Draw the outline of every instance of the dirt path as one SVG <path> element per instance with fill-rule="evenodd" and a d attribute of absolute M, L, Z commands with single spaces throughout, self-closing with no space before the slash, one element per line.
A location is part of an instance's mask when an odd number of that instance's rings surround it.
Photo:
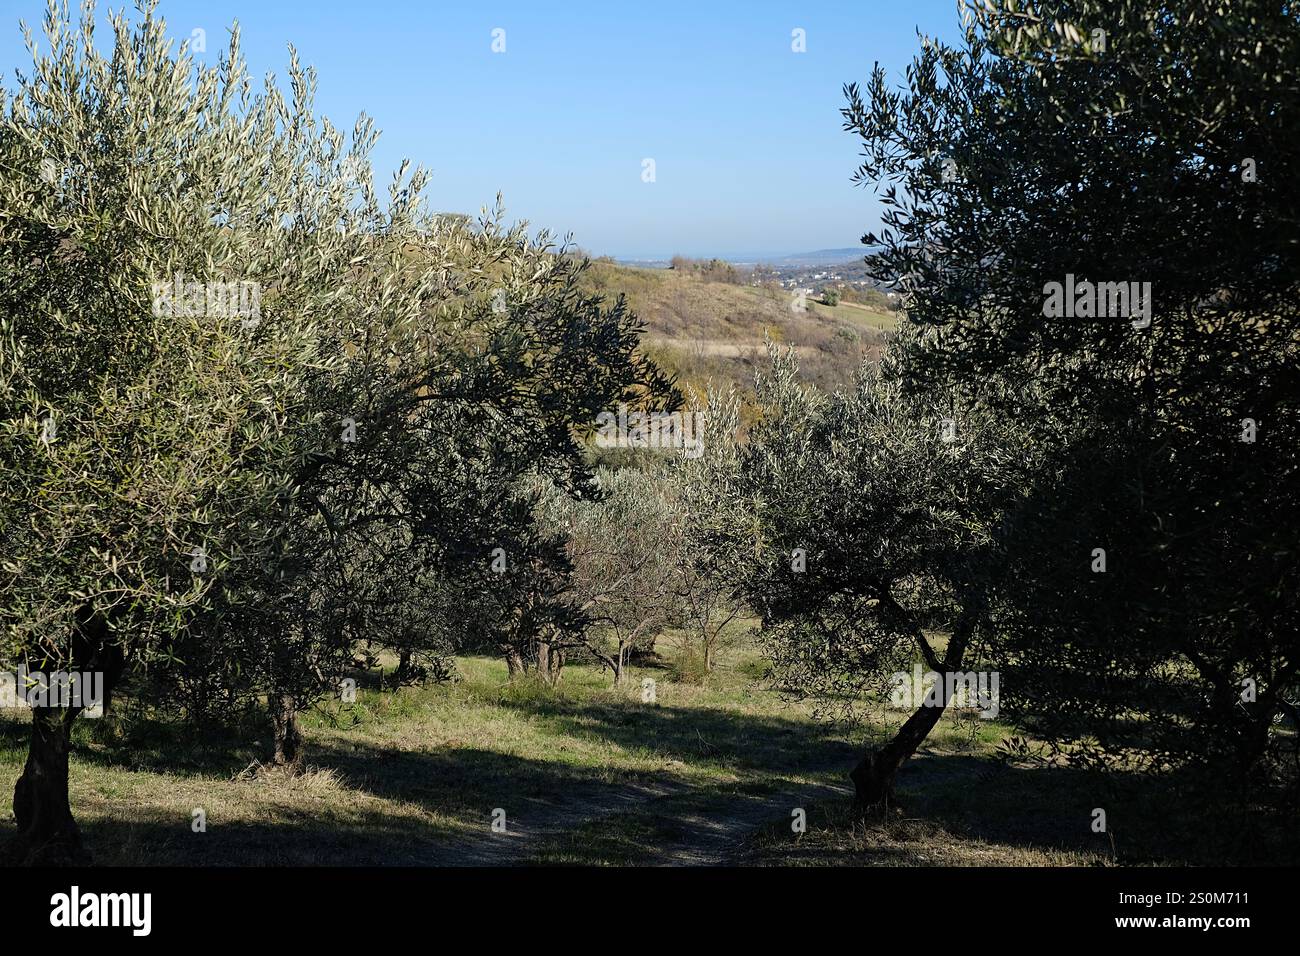
<path fill-rule="evenodd" d="M 745 839 L 765 824 L 789 819 L 795 807 L 807 808 L 814 801 L 841 797 L 851 792 L 847 786 L 789 782 L 776 792 L 760 796 L 698 789 L 678 781 L 609 789 L 562 804 L 540 800 L 526 800 L 506 821 L 506 831 L 494 833 L 485 823 L 484 830 L 442 847 L 429 863 L 438 866 L 495 866 L 528 864 L 546 844 L 573 831 L 625 814 L 671 819 L 680 835 L 659 843 L 636 863 L 659 866 L 707 866 L 730 865 L 740 861 Z"/>
<path fill-rule="evenodd" d="M 644 863 L 660 866 L 717 866 L 736 865 L 742 862 L 746 839 L 758 829 L 770 823 L 793 820 L 792 810 L 802 807 L 806 813 L 813 802 L 845 796 L 851 793 L 847 786 L 807 784 L 783 788 L 776 794 L 761 796 L 734 794 L 707 812 L 697 812 L 684 815 L 679 819 L 690 835 L 664 845 Z"/>
<path fill-rule="evenodd" d="M 518 865 L 527 861 L 544 843 L 569 831 L 610 816 L 633 811 L 658 800 L 690 792 L 690 786 L 676 783 L 624 787 L 581 796 L 563 804 L 548 800 L 524 799 L 517 810 L 507 812 L 504 832 L 492 832 L 486 821 L 482 832 L 468 835 L 447 846 L 429 863 L 439 866 L 487 866 Z"/>

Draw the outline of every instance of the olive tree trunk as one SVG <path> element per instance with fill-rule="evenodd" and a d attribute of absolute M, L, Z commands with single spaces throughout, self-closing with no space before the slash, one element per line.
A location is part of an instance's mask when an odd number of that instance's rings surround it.
<path fill-rule="evenodd" d="M 854 807 L 860 813 L 886 806 L 893 797 L 896 776 L 903 763 L 912 756 L 940 719 L 949 702 L 950 684 L 941 673 L 938 689 L 938 702 L 933 704 L 922 702 L 888 743 L 868 751 L 849 775 L 855 787 Z M 974 614 L 964 614 L 951 637 L 943 662 L 943 671 L 950 672 L 960 668 L 974 628 Z"/>
<path fill-rule="evenodd" d="M 76 715 L 73 710 L 41 707 L 33 710 L 32 731 L 26 763 L 14 790 L 13 809 L 18 831 L 9 850 L 14 862 L 25 865 L 55 865 L 85 863 L 89 858 L 82 845 L 81 835 L 70 808 L 68 777 L 71 727 Z"/>
<path fill-rule="evenodd" d="M 271 696 L 270 705 L 271 715 L 274 731 L 274 764 L 296 775 L 302 771 L 304 753 L 303 740 L 297 721 L 297 705 L 290 694 L 276 694 Z"/>
<path fill-rule="evenodd" d="M 72 726 L 83 707 L 39 707 L 32 709 L 32 729 L 27 760 L 14 789 L 13 809 L 17 830 L 5 854 L 15 863 L 26 865 L 83 864 L 90 861 L 69 804 L 69 763 Z M 73 631 L 68 662 L 57 669 L 99 673 L 103 711 L 108 710 L 110 693 L 122 673 L 125 661 L 121 648 L 111 642 L 106 619 L 89 607 L 80 610 Z"/>
<path fill-rule="evenodd" d="M 931 706 L 922 705 L 912 714 L 890 742 L 867 753 L 849 775 L 855 786 L 855 808 L 862 810 L 885 806 L 892 799 L 896 775 L 904 762 L 911 756 L 941 718 L 948 701 L 945 691 L 940 690 L 942 704 Z"/>

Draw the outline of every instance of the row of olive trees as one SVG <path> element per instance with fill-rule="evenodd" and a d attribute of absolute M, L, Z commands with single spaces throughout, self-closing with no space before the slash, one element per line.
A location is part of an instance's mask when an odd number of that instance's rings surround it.
<path fill-rule="evenodd" d="M 592 485 L 579 442 L 581 428 L 621 400 L 660 404 L 673 395 L 664 377 L 635 353 L 640 327 L 620 303 L 610 308 L 579 290 L 580 263 L 492 215 L 477 223 L 425 212 L 423 172 L 401 170 L 383 198 L 374 189 L 367 156 L 376 135 L 364 118 L 349 138 L 313 114 L 314 75 L 291 58 L 288 96 L 273 84 L 255 93 L 240 55 L 237 30 L 216 69 L 199 68 L 184 48 L 174 53 L 150 1 L 133 21 L 115 14 L 109 53 L 96 50 L 92 4 L 77 25 L 53 2 L 45 23 L 47 48 L 14 90 L 0 90 L 0 656 L 30 669 L 144 673 L 160 704 L 178 689 L 266 697 L 274 720 L 277 760 L 294 767 L 303 759 L 296 714 L 336 686 L 365 643 L 410 654 L 446 650 L 449 593 L 482 577 L 502 541 L 527 537 L 531 512 L 518 491 L 528 475 L 545 475 L 565 493 L 581 495 Z M 33 860 L 77 857 L 83 851 L 66 789 L 71 730 L 80 707 L 36 707 L 28 759 L 15 791 L 16 857 Z M 251 309 L 232 310 L 219 296 L 231 284 L 255 288 Z"/>
<path fill-rule="evenodd" d="M 551 682 L 557 681 L 567 653 L 575 651 L 593 659 L 610 672 L 615 686 L 623 684 L 625 669 L 634 654 L 651 652 L 664 631 L 676 629 L 700 655 L 706 674 L 713 666 L 726 628 L 745 609 L 734 581 L 727 576 L 727 568 L 712 561 L 700 534 L 720 500 L 703 474 L 715 455 L 696 460 L 676 454 L 649 453 L 617 467 L 603 466 L 596 471 L 596 495 L 576 502 L 551 485 L 539 487 L 535 511 L 540 531 L 561 549 L 555 555 L 552 602 L 565 611 L 541 639 L 515 652 L 536 662 L 536 671 Z M 711 408 L 705 434 L 734 430 L 735 401 Z M 718 449 L 730 446 L 724 439 Z"/>

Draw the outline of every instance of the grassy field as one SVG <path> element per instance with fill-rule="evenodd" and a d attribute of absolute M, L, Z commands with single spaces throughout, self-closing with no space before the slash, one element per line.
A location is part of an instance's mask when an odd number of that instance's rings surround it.
<path fill-rule="evenodd" d="M 1010 729 L 995 721 L 943 722 L 902 774 L 897 804 L 885 818 L 864 823 L 852 817 L 846 775 L 871 727 L 851 732 L 814 720 L 806 706 L 789 702 L 763 676 L 763 662 L 747 639 L 740 641 L 702 685 L 675 680 L 671 644 L 660 641 L 666 664 L 632 669 L 626 688 L 613 690 L 605 674 L 589 666 L 570 666 L 556 690 L 528 680 L 509 683 L 500 661 L 461 657 L 457 682 L 391 691 L 365 686 L 355 705 L 332 704 L 306 718 L 309 771 L 296 779 L 259 765 L 270 746 L 258 720 L 241 733 L 203 733 L 132 716 L 80 722 L 71 778 L 73 806 L 97 862 L 104 864 L 431 864 L 1067 865 L 1217 859 L 1264 863 L 1293 854 L 1297 835 L 1275 832 L 1266 819 L 1187 820 L 1172 813 L 1155 792 L 1132 792 L 1081 772 L 1007 764 L 995 751 Z M 25 757 L 26 717 L 10 713 L 0 719 L 0 788 L 10 794 Z M 1110 834 L 1092 833 L 1090 812 L 1098 804 L 1109 808 Z M 656 702 L 642 702 L 642 680 L 656 681 Z M 791 831 L 796 807 L 806 813 L 807 832 Z M 505 813 L 505 833 L 491 828 L 496 810 Z M 206 833 L 193 830 L 196 810 L 206 816 Z M 12 818 L 0 825 L 0 840 L 12 830 Z M 899 718 L 888 711 L 881 728 Z"/>

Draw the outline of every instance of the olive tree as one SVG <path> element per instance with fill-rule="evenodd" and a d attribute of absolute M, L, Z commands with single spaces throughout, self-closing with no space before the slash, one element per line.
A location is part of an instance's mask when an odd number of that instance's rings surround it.
<path fill-rule="evenodd" d="M 777 674 L 797 694 L 819 700 L 825 713 L 854 720 L 863 716 L 862 706 L 889 698 L 893 676 L 919 660 L 943 677 L 934 696 L 910 702 L 914 710 L 888 742 L 868 748 L 851 774 L 859 808 L 878 806 L 890 799 L 896 773 L 944 714 L 956 687 L 948 677 L 970 672 L 975 662 L 989 662 L 994 645 L 991 614 L 1005 562 L 1000 540 L 1014 500 L 1017 471 L 1007 430 L 974 409 L 906 396 L 890 373 L 864 364 L 851 390 L 827 396 L 799 383 L 794 355 L 773 352 L 771 370 L 758 379 L 759 420 L 727 456 L 734 460 L 723 503 L 707 529 L 712 551 L 733 554 L 732 566 L 749 603 L 760 615 Z"/>
<path fill-rule="evenodd" d="M 724 508 L 735 471 L 739 422 L 739 400 L 734 389 L 726 393 L 709 390 L 706 403 L 693 399 L 689 412 L 699 418 L 699 454 L 675 456 L 664 470 L 665 497 L 674 514 L 671 561 L 676 612 L 675 619 L 690 641 L 698 646 L 705 674 L 712 671 L 727 628 L 748 610 L 735 571 L 733 556 L 727 543 L 719 549 L 717 540 L 709 534 L 711 518 Z"/>
<path fill-rule="evenodd" d="M 631 651 L 653 640 L 675 618 L 673 539 L 680 532 L 662 477 L 653 466 L 598 469 L 594 496 L 573 502 L 548 489 L 539 502 L 539 522 L 555 539 L 562 541 L 570 570 L 566 599 L 583 617 L 586 626 L 572 630 L 570 640 L 581 646 L 610 671 L 615 686 L 621 686 Z"/>
<path fill-rule="evenodd" d="M 884 191 L 884 228 L 863 238 L 882 247 L 867 259 L 875 278 L 900 283 L 913 335 L 901 356 L 901 376 L 913 390 L 955 389 L 1018 426 L 1032 462 L 1011 556 L 1005 631 L 1018 672 L 1006 700 L 1042 732 L 1069 743 L 1089 739 L 1146 752 L 1150 765 L 1211 764 L 1220 781 L 1243 781 L 1268 747 L 1272 723 L 1293 709 L 1300 658 L 1295 550 L 1297 442 L 1300 252 L 1297 231 L 1300 95 L 1293 79 L 1300 57 L 1300 10 L 1268 1 L 1054 0 L 1029 4 L 993 0 L 967 6 L 962 40 L 953 46 L 927 39 L 898 90 L 878 67 L 864 90 L 849 86 L 844 125 L 862 144 L 859 180 Z"/>
<path fill-rule="evenodd" d="M 670 401 L 669 383 L 636 350 L 640 326 L 621 301 L 609 306 L 580 290 L 581 263 L 493 211 L 476 222 L 427 214 L 421 196 L 426 174 L 402 166 L 384 199 L 376 194 L 367 158 L 376 134 L 363 117 L 349 138 L 312 113 L 315 78 L 291 53 L 289 98 L 271 80 L 255 95 L 239 52 L 238 30 L 216 68 L 199 68 L 184 46 L 175 55 L 153 3 L 145 2 L 136 23 L 114 14 L 112 52 L 101 56 L 94 43 L 95 8 L 87 3 L 78 27 L 52 2 L 45 26 L 49 51 L 0 103 L 0 237 L 0 611 L 4 659 L 38 669 L 96 670 L 113 679 L 124 666 L 176 675 L 192 672 L 268 696 L 281 760 L 298 764 L 296 711 L 330 689 L 375 621 L 385 573 L 483 560 L 494 536 L 511 521 L 510 493 L 522 474 L 541 471 L 575 494 L 589 483 L 578 432 L 603 408 L 633 395 Z M 67 760 L 74 707 L 36 707 L 29 761 L 14 793 L 20 859 L 57 858 L 82 852 L 67 798 Z M 397 542 L 390 554 L 375 549 L 377 538 Z"/>
<path fill-rule="evenodd" d="M 5 659 L 38 670 L 102 671 L 111 682 L 128 658 L 140 667 L 168 656 L 174 639 L 207 602 L 215 579 L 235 566 L 265 564 L 268 544 L 257 523 L 289 489 L 279 477 L 298 451 L 288 421 L 301 428 L 304 373 L 326 371 L 340 354 L 327 330 L 336 286 L 349 271 L 355 242 L 344 228 L 309 229 L 309 223 L 361 225 L 350 193 L 339 185 L 317 186 L 317 178 L 345 161 L 341 135 L 303 122 L 306 77 L 295 69 L 295 99 L 290 104 L 273 85 L 253 96 L 239 56 L 237 30 L 219 67 L 199 70 L 185 51 L 172 58 L 162 22 L 147 4 L 137 27 L 114 15 L 112 52 L 103 57 L 93 43 L 94 8 L 87 5 L 79 30 L 52 3 L 45 23 L 48 52 L 4 99 L 0 138 L 0 299 L 0 607 Z M 28 762 L 15 791 L 18 857 L 79 854 L 81 842 L 66 799 L 69 729 L 80 708 L 36 707 Z M 353 140 L 363 150 L 371 135 L 362 123 Z"/>

